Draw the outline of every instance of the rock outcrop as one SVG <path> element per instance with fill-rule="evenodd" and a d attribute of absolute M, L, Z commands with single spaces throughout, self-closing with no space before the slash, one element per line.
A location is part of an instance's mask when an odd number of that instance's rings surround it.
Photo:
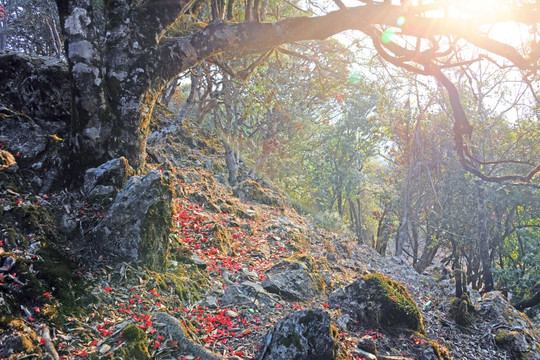
<path fill-rule="evenodd" d="M 172 200 L 174 192 L 170 179 L 166 174 L 162 174 L 157 171 L 151 171 L 143 177 L 132 176 L 118 194 L 106 217 L 92 230 L 90 234 L 95 246 L 104 253 L 119 259 L 143 263 L 151 268 L 165 269 L 169 243 L 169 235 L 173 217 L 173 209 Z"/>
<path fill-rule="evenodd" d="M 404 287 L 398 283 L 381 274 L 380 273 L 366 275 L 347 286 L 339 289 L 332 293 L 329 297 L 328 303 L 331 308 L 337 308 L 341 309 L 342 313 L 349 316 L 351 321 L 364 325 L 371 326 L 375 325 L 381 328 L 405 329 L 423 333 L 425 332 L 421 314 L 417 306 Z"/>
<path fill-rule="evenodd" d="M 272 206 L 283 208 L 285 203 L 282 197 L 277 193 L 269 189 L 261 187 L 260 183 L 250 180 L 246 180 L 234 186 L 234 195 L 242 199 Z"/>
<path fill-rule="evenodd" d="M 499 291 L 494 291 L 486 294 L 477 302 L 479 317 L 489 318 L 490 322 L 494 323 L 493 331 L 497 345 L 506 349 L 513 355 L 515 359 L 540 360 L 540 333 L 535 328 L 527 316 L 515 309 L 505 297 Z"/>
<path fill-rule="evenodd" d="M 221 298 L 221 306 L 238 305 L 247 305 L 254 308 L 272 307 L 278 300 L 272 298 L 273 295 L 268 294 L 261 285 L 248 281 L 246 281 L 241 284 L 237 285 L 228 286 Z"/>
<path fill-rule="evenodd" d="M 50 134 L 64 132 L 70 120 L 70 85 L 67 65 L 56 58 L 26 55 L 19 53 L 9 53 L 0 55 L 0 104 L 33 118 L 41 128 Z"/>
<path fill-rule="evenodd" d="M 329 315 L 322 309 L 299 311 L 277 322 L 273 329 L 264 337 L 264 342 L 261 346 L 259 351 L 255 356 L 255 360 L 330 360 L 338 358 L 338 349 L 336 337 L 337 332 L 331 323 Z"/>
<path fill-rule="evenodd" d="M 265 273 L 266 277 L 261 285 L 269 292 L 278 294 L 285 299 L 292 301 L 305 301 L 311 299 L 325 291 L 325 284 L 322 278 L 314 269 L 314 262 L 312 258 L 306 255 L 302 255 L 281 261 L 270 269 Z"/>
<path fill-rule="evenodd" d="M 135 172 L 128 163 L 127 159 L 122 157 L 110 160 L 96 168 L 88 169 L 85 174 L 83 190 L 86 195 L 91 197 L 95 196 L 114 195 L 125 185 L 128 179 L 135 174 Z"/>

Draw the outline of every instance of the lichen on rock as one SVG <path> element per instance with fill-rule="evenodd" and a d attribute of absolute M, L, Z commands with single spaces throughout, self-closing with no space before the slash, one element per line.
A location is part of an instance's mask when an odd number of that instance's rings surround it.
<path fill-rule="evenodd" d="M 336 337 L 337 333 L 335 326 L 331 323 L 329 315 L 323 310 L 318 309 L 314 310 L 305 310 L 294 313 L 282 319 L 268 332 L 264 338 L 264 342 L 260 347 L 254 358 L 257 360 L 271 360 L 275 359 L 288 360 L 324 360 L 341 359 L 340 351 Z"/>
<path fill-rule="evenodd" d="M 283 260 L 275 265 L 265 273 L 266 277 L 261 285 L 269 292 L 278 294 L 284 298 L 293 301 L 303 301 L 311 299 L 325 291 L 325 283 L 322 277 L 314 268 L 314 260 L 309 256 L 301 254 Z"/>

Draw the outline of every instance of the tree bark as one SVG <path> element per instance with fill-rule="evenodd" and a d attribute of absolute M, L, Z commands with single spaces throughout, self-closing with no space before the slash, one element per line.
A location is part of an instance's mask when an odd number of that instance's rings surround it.
<path fill-rule="evenodd" d="M 489 250 L 489 245 L 487 225 L 487 219 L 485 199 L 485 191 L 481 181 L 477 179 L 476 183 L 479 227 L 479 245 L 480 257 L 482 265 L 482 272 L 484 288 L 486 292 L 494 290 L 494 283 L 491 271 L 491 260 Z"/>

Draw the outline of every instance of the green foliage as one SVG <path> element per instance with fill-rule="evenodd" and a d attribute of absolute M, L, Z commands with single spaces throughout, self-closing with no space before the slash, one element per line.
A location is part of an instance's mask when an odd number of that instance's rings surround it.
<path fill-rule="evenodd" d="M 342 219 L 337 212 L 330 212 L 326 211 L 324 212 L 315 214 L 313 217 L 313 220 L 316 225 L 333 232 L 341 234 L 350 234 L 350 228 L 344 223 Z"/>

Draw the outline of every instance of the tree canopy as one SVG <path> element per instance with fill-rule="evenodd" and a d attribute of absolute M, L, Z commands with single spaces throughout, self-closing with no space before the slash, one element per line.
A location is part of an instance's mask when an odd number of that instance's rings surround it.
<path fill-rule="evenodd" d="M 349 30 L 358 31 L 366 36 L 356 40 L 359 47 L 371 47 L 386 61 L 412 73 L 433 77 L 447 90 L 454 121 L 453 132 L 456 150 L 463 168 L 484 180 L 530 184 L 540 170 L 538 159 L 519 160 L 503 158 L 479 159 L 472 141 L 473 125 L 460 97 L 460 91 L 448 73 L 461 72 L 467 77 L 481 64 L 488 63 L 513 72 L 513 76 L 529 85 L 522 91 L 537 100 L 535 84 L 540 53 L 537 23 L 540 11 L 535 1 L 502 1 L 496 2 L 474 1 L 470 3 L 440 1 L 360 2 L 349 6 L 338 0 L 331 3 L 285 3 L 253 0 L 242 3 L 233 1 L 173 1 L 169 0 L 127 1 L 57 0 L 63 32 L 66 52 L 72 71 L 75 108 L 72 129 L 72 142 L 75 150 L 91 164 L 123 154 L 135 167 L 142 164 L 150 112 L 160 91 L 173 78 L 204 60 L 211 59 L 219 54 L 235 58 L 256 51 L 263 51 L 306 40 L 321 39 Z M 508 43 L 495 36 L 496 32 L 506 31 L 509 22 L 526 38 L 523 43 Z M 508 171 L 495 175 L 485 168 L 507 164 Z"/>

